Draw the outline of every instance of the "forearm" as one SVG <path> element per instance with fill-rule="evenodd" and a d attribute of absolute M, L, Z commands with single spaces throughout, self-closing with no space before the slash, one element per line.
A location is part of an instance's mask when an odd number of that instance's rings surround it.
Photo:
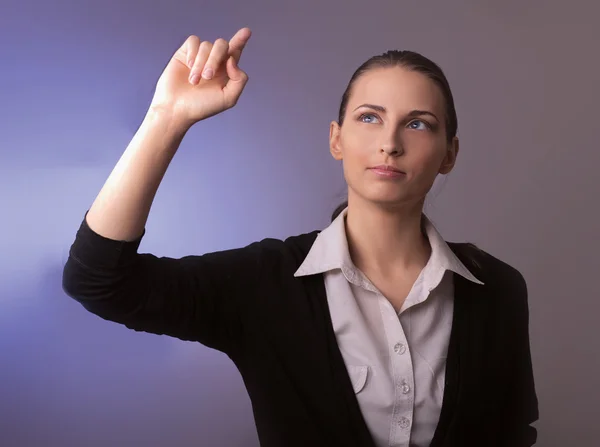
<path fill-rule="evenodd" d="M 122 241 L 132 241 L 139 237 L 144 230 L 151 206 L 161 181 L 187 130 L 172 118 L 168 111 L 151 109 L 146 115 L 141 125 L 106 181 L 87 214 L 87 223 L 95 232 L 107 238 Z"/>

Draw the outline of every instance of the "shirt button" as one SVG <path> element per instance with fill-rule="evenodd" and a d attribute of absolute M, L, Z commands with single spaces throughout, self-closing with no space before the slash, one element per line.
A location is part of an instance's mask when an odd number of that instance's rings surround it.
<path fill-rule="evenodd" d="M 408 429 L 410 426 L 410 421 L 409 419 L 405 417 L 401 417 L 398 422 L 398 425 L 403 429 Z"/>
<path fill-rule="evenodd" d="M 404 354 L 406 351 L 406 346 L 402 343 L 397 343 L 394 347 L 394 352 L 400 355 Z"/>
<path fill-rule="evenodd" d="M 409 393 L 411 389 L 409 384 L 405 381 L 403 381 L 401 385 L 401 389 L 403 394 L 407 394 Z"/>

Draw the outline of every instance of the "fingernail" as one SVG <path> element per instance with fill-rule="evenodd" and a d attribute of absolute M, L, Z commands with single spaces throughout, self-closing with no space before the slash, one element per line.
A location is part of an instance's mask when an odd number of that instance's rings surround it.
<path fill-rule="evenodd" d="M 200 76 L 197 74 L 193 74 L 195 75 L 191 76 L 190 81 L 191 84 L 197 84 L 199 82 Z"/>
<path fill-rule="evenodd" d="M 211 68 L 206 68 L 202 74 L 202 77 L 207 80 L 208 80 L 212 79 L 213 75 L 213 71 Z"/>

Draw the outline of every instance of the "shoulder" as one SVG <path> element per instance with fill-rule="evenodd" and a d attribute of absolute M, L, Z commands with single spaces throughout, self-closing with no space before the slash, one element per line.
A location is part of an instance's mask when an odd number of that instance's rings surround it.
<path fill-rule="evenodd" d="M 512 292 L 526 295 L 527 291 L 526 281 L 522 273 L 513 266 L 471 243 L 459 243 L 449 242 L 448 244 L 453 251 L 465 265 L 474 275 L 488 286 L 500 291 L 507 291 L 507 289 Z"/>
<path fill-rule="evenodd" d="M 285 239 L 267 238 L 253 244 L 254 249 L 258 251 L 262 262 L 267 263 L 273 263 L 285 265 L 298 268 L 308 254 L 320 231 L 319 229 L 311 232 L 291 236 Z"/>
<path fill-rule="evenodd" d="M 507 327 L 512 328 L 509 332 L 526 334 L 523 329 L 527 326 L 529 317 L 529 303 L 527 283 L 522 273 L 513 266 L 471 243 L 454 243 L 449 245 L 463 263 L 484 285 L 478 294 L 481 300 L 476 300 L 489 311 L 488 315 L 494 315 L 489 321 L 490 328 L 496 327 L 498 331 L 506 331 Z"/>

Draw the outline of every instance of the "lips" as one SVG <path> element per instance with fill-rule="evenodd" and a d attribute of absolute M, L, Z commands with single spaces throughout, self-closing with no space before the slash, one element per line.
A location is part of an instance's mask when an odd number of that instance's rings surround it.
<path fill-rule="evenodd" d="M 369 169 L 374 175 L 381 179 L 395 180 L 402 179 L 406 177 L 406 173 L 393 166 L 389 165 L 378 165 L 380 166 L 373 167 Z"/>
<path fill-rule="evenodd" d="M 371 169 L 385 171 L 400 173 L 405 173 L 399 169 L 394 167 L 390 165 L 380 165 L 370 168 Z"/>

